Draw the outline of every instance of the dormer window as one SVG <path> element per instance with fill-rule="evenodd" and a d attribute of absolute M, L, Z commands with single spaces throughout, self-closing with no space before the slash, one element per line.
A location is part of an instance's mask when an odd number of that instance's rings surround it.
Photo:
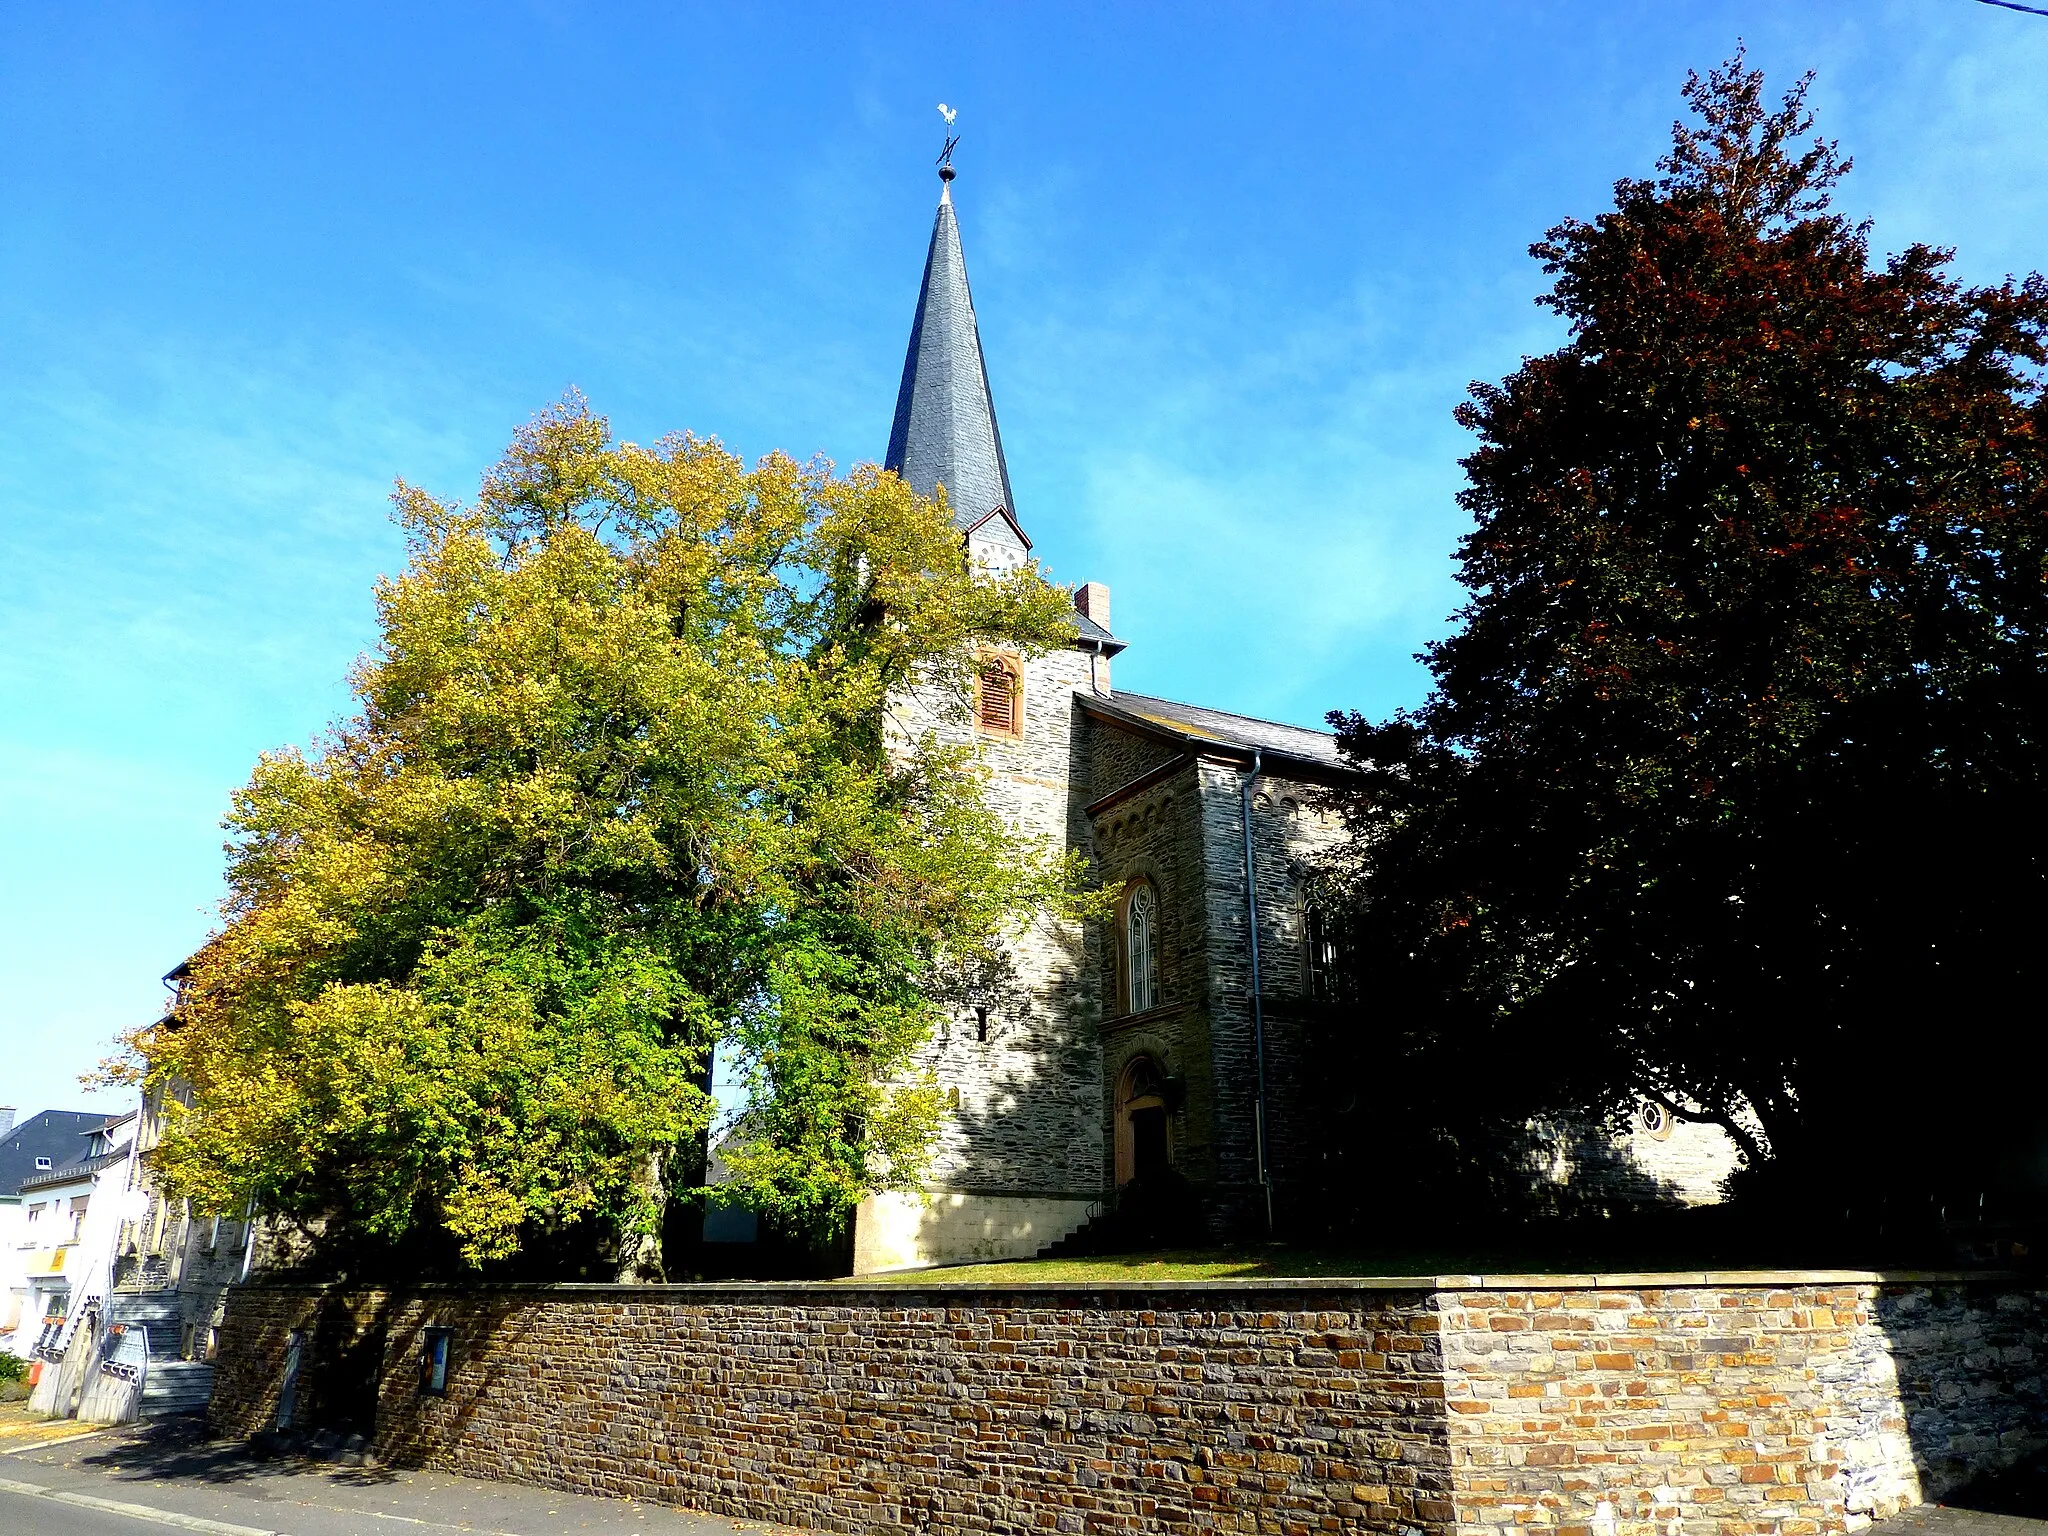
<path fill-rule="evenodd" d="M 1023 707 L 1021 670 L 1014 657 L 991 655 L 983 659 L 977 680 L 977 723 L 984 733 L 1020 739 L 1022 734 Z"/>
<path fill-rule="evenodd" d="M 35 1160 L 36 1171 L 46 1171 L 52 1169 L 52 1159 L 47 1156 L 38 1156 Z"/>

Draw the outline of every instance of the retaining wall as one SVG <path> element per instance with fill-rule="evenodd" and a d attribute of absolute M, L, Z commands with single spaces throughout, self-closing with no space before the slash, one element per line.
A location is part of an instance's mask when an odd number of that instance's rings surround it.
<path fill-rule="evenodd" d="M 289 1333 L 302 1331 L 296 1422 L 370 1429 L 385 1459 L 840 1532 L 1374 1531 L 1483 1536 L 1534 1526 L 1565 1536 L 1800 1536 L 1850 1530 L 2033 1453 L 2048 1433 L 2042 1369 L 2043 1295 L 2008 1277 L 1808 1275 L 1213 1282 L 1173 1286 L 806 1283 L 667 1287 L 522 1287 L 379 1294 L 257 1284 L 232 1295 L 212 1410 L 216 1430 L 245 1435 L 273 1424 Z M 428 1326 L 454 1330 L 447 1396 L 420 1392 L 419 1350 Z"/>

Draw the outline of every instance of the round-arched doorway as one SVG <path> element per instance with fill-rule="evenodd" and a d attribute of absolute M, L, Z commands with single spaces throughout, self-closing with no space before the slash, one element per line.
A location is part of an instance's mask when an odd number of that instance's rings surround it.
<path fill-rule="evenodd" d="M 1165 1075 L 1153 1057 L 1142 1055 L 1133 1060 L 1120 1076 L 1116 1098 L 1116 1183 L 1120 1187 L 1137 1179 L 1164 1173 L 1171 1165 L 1171 1142 Z"/>

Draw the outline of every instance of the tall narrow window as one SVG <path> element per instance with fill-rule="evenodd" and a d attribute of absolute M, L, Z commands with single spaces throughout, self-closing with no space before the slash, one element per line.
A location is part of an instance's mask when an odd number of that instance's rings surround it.
<path fill-rule="evenodd" d="M 1151 887 L 1141 883 L 1133 890 L 1126 907 L 1126 964 L 1128 979 L 1127 1007 L 1130 1013 L 1144 1012 L 1158 1005 L 1157 946 L 1157 906 Z"/>
<path fill-rule="evenodd" d="M 1310 905 L 1305 910 L 1305 991 L 1310 998 L 1326 999 L 1334 997 L 1338 959 L 1337 948 L 1327 920 L 1316 906 Z"/>
<path fill-rule="evenodd" d="M 1017 737 L 1023 734 L 1023 720 L 1021 678 L 1014 662 L 1004 657 L 992 656 L 984 659 L 978 679 L 977 700 L 978 722 L 982 730 L 989 733 Z"/>

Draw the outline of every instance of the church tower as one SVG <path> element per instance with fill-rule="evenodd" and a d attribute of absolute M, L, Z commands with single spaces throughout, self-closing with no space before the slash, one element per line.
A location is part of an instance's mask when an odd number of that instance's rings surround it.
<path fill-rule="evenodd" d="M 942 486 L 954 518 L 976 559 L 998 570 L 1022 563 L 1032 546 L 1017 519 L 950 191 L 954 173 L 950 163 L 941 166 L 942 187 L 883 467 L 901 475 L 921 496 L 935 496 Z"/>
<path fill-rule="evenodd" d="M 1100 937 L 1072 924 L 1038 924 L 1009 947 L 1008 966 L 972 1004 L 944 1022 L 924 1057 L 949 1106 L 923 1191 L 875 1196 L 863 1202 L 855 1219 L 855 1269 L 861 1273 L 970 1259 L 1025 1257 L 1074 1230 L 1103 1196 L 1106 1176 L 1100 1036 Z M 1031 542 L 1017 515 L 974 309 L 946 162 L 884 463 L 924 496 L 943 495 L 971 560 L 988 570 L 1012 569 L 1031 558 Z M 936 718 L 909 689 L 889 702 L 890 731 L 909 737 L 969 733 L 986 770 L 988 802 L 1012 827 L 1059 850 L 1090 848 L 1079 754 L 1085 729 L 1076 696 L 1109 691 L 1109 661 L 1123 645 L 1108 631 L 1108 589 L 1087 583 L 1076 591 L 1076 642 L 1048 655 L 1027 658 L 994 650 L 982 657 L 979 705 L 971 726 Z"/>

